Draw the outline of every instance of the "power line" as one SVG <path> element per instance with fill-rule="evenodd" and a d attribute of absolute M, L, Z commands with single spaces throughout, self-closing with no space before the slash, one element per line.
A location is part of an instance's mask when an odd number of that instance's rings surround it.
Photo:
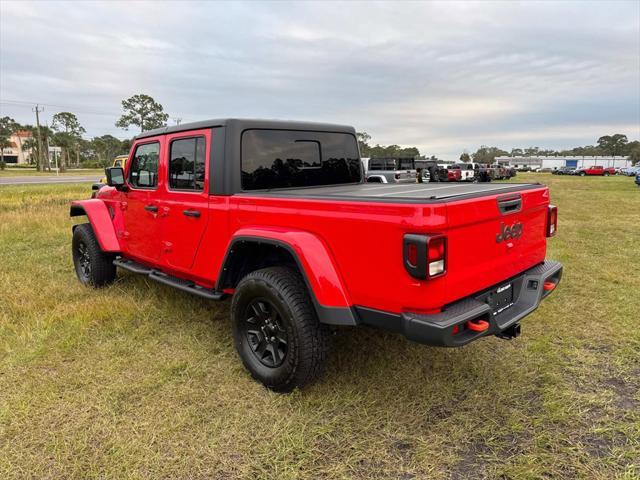
<path fill-rule="evenodd" d="M 118 116 L 122 114 L 121 112 L 109 112 L 87 111 L 82 109 L 84 108 L 80 106 L 64 105 L 53 104 L 34 102 L 30 102 L 11 100 L 0 100 L 0 104 L 29 107 L 29 108 L 33 108 L 33 105 L 38 105 L 66 109 L 73 110 L 78 113 L 93 115 L 114 116 Z"/>
<path fill-rule="evenodd" d="M 123 112 L 114 112 L 83 110 L 84 106 L 72 105 L 53 104 L 31 101 L 25 101 L 5 99 L 1 99 L 0 104 L 8 105 L 21 106 L 32 108 L 35 104 L 43 106 L 67 109 L 76 113 L 80 113 L 88 115 L 98 115 L 116 117 L 122 116 Z M 193 119 L 193 117 L 199 117 L 199 115 L 175 113 L 171 118 L 179 120 L 178 124 L 182 122 L 184 118 Z"/>
<path fill-rule="evenodd" d="M 35 102 L 7 99 L 0 99 L 0 105 L 4 105 L 28 108 L 33 111 L 34 108 L 46 106 L 68 110 L 83 115 L 93 115 L 113 117 L 118 117 L 122 115 L 122 112 L 89 111 L 85 110 L 80 106 Z M 94 137 L 101 136 L 107 134 L 119 139 L 120 140 L 130 140 L 130 136 L 125 136 L 119 131 L 112 126 L 102 128 L 92 128 L 93 131 L 99 131 L 101 135 L 90 135 Z M 178 126 L 183 120 L 182 116 L 172 116 L 171 118 Z M 116 132 L 121 135 L 115 135 L 110 132 Z M 132 132 L 131 136 L 135 136 L 137 134 Z"/>

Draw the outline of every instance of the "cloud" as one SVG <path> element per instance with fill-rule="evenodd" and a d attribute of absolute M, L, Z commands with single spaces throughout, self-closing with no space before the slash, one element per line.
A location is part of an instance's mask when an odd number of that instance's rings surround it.
<path fill-rule="evenodd" d="M 61 106 L 45 106 L 45 119 L 62 109 L 75 110 L 89 135 L 115 134 L 124 138 L 130 134 L 114 127 L 122 99 L 141 91 L 155 97 L 173 117 L 181 117 L 183 122 L 223 116 L 243 116 L 326 121 L 351 124 L 371 134 L 374 142 L 416 145 L 425 153 L 456 159 L 462 149 L 473 150 L 483 143 L 508 147 L 533 145 L 560 148 L 593 143 L 599 135 L 620 131 L 632 138 L 640 138 L 640 5 L 636 2 L 495 2 L 400 3 L 276 2 L 225 3 L 215 2 L 88 2 L 79 7 L 76 3 L 2 1 L 0 10 L 0 110 L 22 122 L 33 122 L 30 106 L 7 103 L 7 99 Z"/>

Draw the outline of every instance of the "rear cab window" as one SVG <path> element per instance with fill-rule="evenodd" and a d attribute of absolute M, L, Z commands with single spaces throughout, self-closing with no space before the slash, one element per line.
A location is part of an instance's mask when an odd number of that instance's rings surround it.
<path fill-rule="evenodd" d="M 255 190 L 359 183 L 362 179 L 362 168 L 355 136 L 343 133 L 284 130 L 248 129 L 241 134 L 241 184 L 243 190 Z"/>

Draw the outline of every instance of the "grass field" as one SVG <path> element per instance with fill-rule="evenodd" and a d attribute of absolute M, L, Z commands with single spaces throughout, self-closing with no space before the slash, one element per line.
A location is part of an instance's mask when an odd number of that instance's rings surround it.
<path fill-rule="evenodd" d="M 516 180 L 542 180 L 552 186 L 552 201 L 560 207 L 559 235 L 550 242 L 549 257 L 565 263 L 564 279 L 557 291 L 523 322 L 523 335 L 511 343 L 491 337 L 459 349 L 441 349 L 412 344 L 401 337 L 366 328 L 339 331 L 327 375 L 319 385 L 288 395 L 273 394 L 249 379 L 231 344 L 228 303 L 214 304 L 125 272 L 112 287 L 99 291 L 85 289 L 76 281 L 70 259 L 69 200 L 90 195 L 86 185 L 0 187 L 0 478 L 279 478 L 393 478 L 640 479 L 640 190 L 629 177 L 587 178 L 521 175 Z"/>

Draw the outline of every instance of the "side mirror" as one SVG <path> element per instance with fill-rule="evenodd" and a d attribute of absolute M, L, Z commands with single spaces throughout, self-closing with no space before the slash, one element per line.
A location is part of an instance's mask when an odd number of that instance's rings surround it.
<path fill-rule="evenodd" d="M 118 190 L 121 191 L 125 190 L 124 171 L 122 167 L 110 167 L 105 169 L 107 180 L 107 185 L 114 187 Z"/>

